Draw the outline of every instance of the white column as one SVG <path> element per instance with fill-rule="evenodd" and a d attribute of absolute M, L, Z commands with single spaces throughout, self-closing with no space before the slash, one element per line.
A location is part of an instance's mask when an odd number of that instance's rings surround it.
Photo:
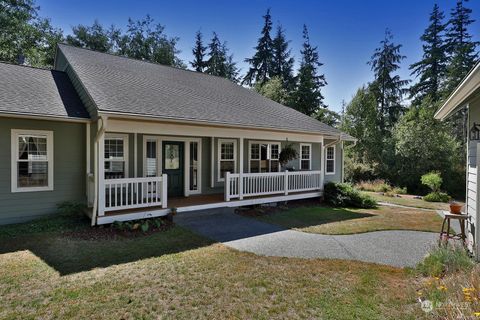
<path fill-rule="evenodd" d="M 100 132 L 100 136 L 98 140 L 98 216 L 104 216 L 105 210 L 105 166 L 104 153 L 105 143 L 104 145 L 105 138 L 105 134 L 103 130 Z"/>
<path fill-rule="evenodd" d="M 238 140 L 240 140 L 239 147 L 240 147 L 239 154 L 239 174 L 238 187 L 239 199 L 242 200 L 243 198 L 243 183 L 244 163 L 244 138 L 242 137 Z"/>
<path fill-rule="evenodd" d="M 167 208 L 168 189 L 168 178 L 167 174 L 162 174 L 162 194 L 161 198 L 162 204 L 162 208 Z"/>
<path fill-rule="evenodd" d="M 90 181 L 91 167 L 90 156 L 91 152 L 90 123 L 87 123 L 86 126 L 86 186 L 87 198 L 88 198 L 91 191 L 90 188 L 91 188 Z"/>
<path fill-rule="evenodd" d="M 224 187 L 224 198 L 226 202 L 230 201 L 230 172 L 226 172 L 225 174 Z"/>
<path fill-rule="evenodd" d="M 321 149 L 321 155 L 320 153 L 321 159 L 321 166 L 320 170 L 321 170 L 320 186 L 321 190 L 324 190 L 324 183 L 326 163 L 325 162 L 325 152 L 324 141 L 322 138 Z"/>
<path fill-rule="evenodd" d="M 136 178 L 138 177 L 137 168 L 138 161 L 137 158 L 138 157 L 137 152 L 137 133 L 134 133 L 134 178 Z"/>
<path fill-rule="evenodd" d="M 215 174 L 214 170 L 215 154 L 214 152 L 215 148 L 215 140 L 213 136 L 211 138 L 211 172 L 210 187 L 213 188 L 214 188 L 214 178 Z"/>
<path fill-rule="evenodd" d="M 284 175 L 284 194 L 287 195 L 288 195 L 288 170 L 285 170 Z"/>

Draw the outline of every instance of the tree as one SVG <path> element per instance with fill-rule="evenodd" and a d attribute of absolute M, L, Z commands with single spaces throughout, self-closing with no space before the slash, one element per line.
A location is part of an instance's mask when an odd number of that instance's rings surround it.
<path fill-rule="evenodd" d="M 254 87 L 257 92 L 268 98 L 281 104 L 287 104 L 288 100 L 288 93 L 284 88 L 282 79 L 280 77 L 276 76 L 267 81 L 263 85 L 257 84 Z"/>
<path fill-rule="evenodd" d="M 231 80 L 235 82 L 239 80 L 237 78 L 239 72 L 235 62 L 233 60 L 233 56 L 228 54 L 228 49 L 225 42 L 222 44 L 217 34 L 214 31 L 211 41 L 208 46 L 209 50 L 209 58 L 206 65 L 206 73 L 217 76 L 224 77 Z"/>
<path fill-rule="evenodd" d="M 334 111 L 327 108 L 321 108 L 317 110 L 318 111 L 314 114 L 314 118 L 330 126 L 334 127 L 338 127 L 341 123 L 341 115 L 338 113 Z"/>
<path fill-rule="evenodd" d="M 249 63 L 251 66 L 244 78 L 241 84 L 253 85 L 257 83 L 262 85 L 271 78 L 272 74 L 273 60 L 273 42 L 270 33 L 272 29 L 272 24 L 270 12 L 268 8 L 266 15 L 263 16 L 264 20 L 264 25 L 261 32 L 261 37 L 258 39 L 257 46 L 254 48 L 256 51 L 252 58 L 245 59 L 245 62 Z"/>
<path fill-rule="evenodd" d="M 207 66 L 207 62 L 205 59 L 207 47 L 203 45 L 203 37 L 201 31 L 199 30 L 196 34 L 195 39 L 196 37 L 195 46 L 192 50 L 192 53 L 194 57 L 194 60 L 190 63 L 194 70 L 198 72 L 204 72 Z"/>
<path fill-rule="evenodd" d="M 127 31 L 124 35 L 120 36 L 118 42 L 118 54 L 137 59 L 150 61 L 158 63 L 182 68 L 186 67 L 182 61 L 177 57 L 180 52 L 176 47 L 179 37 L 168 37 L 164 32 L 165 27 L 160 24 L 154 24 L 154 20 L 148 15 L 143 19 L 135 21 L 131 19 L 128 20 Z"/>
<path fill-rule="evenodd" d="M 421 105 L 410 108 L 408 112 L 402 117 L 396 125 L 393 131 L 393 135 L 395 147 L 395 154 L 397 159 L 395 168 L 391 168 L 396 174 L 395 181 L 399 184 L 406 187 L 412 192 L 418 192 L 419 188 L 418 183 L 422 175 L 431 171 L 439 171 L 448 183 L 445 187 L 455 194 L 455 185 L 462 185 L 465 174 L 461 174 L 461 159 L 464 155 L 460 152 L 460 144 L 451 133 L 448 124 L 436 120 L 433 116 L 439 104 L 435 103 L 436 108 L 431 106 L 432 102 L 430 97 L 426 97 L 423 101 Z"/>
<path fill-rule="evenodd" d="M 282 87 L 289 92 L 293 90 L 295 85 L 295 79 L 293 73 L 294 58 L 291 55 L 291 51 L 288 46 L 289 46 L 289 41 L 287 41 L 285 36 L 285 32 L 282 26 L 278 26 L 275 37 L 272 42 L 273 48 L 272 77 L 279 77 L 282 83 Z"/>
<path fill-rule="evenodd" d="M 12 63 L 23 63 L 34 66 L 46 67 L 52 65 L 55 50 L 57 43 L 63 39 L 62 30 L 52 27 L 50 20 L 39 17 L 38 14 L 39 7 L 35 5 L 34 0 L 5 0 L 0 2 L 0 60 Z"/>
<path fill-rule="evenodd" d="M 451 17 L 448 23 L 448 29 L 446 34 L 447 48 L 449 55 L 448 76 L 446 87 L 447 94 L 450 94 L 475 64 L 478 57 L 476 50 L 478 42 L 472 41 L 472 36 L 468 31 L 468 27 L 475 21 L 469 18 L 472 10 L 464 6 L 464 1 L 460 0 L 457 0 L 456 6 L 451 10 Z"/>
<path fill-rule="evenodd" d="M 411 65 L 410 68 L 412 71 L 411 75 L 415 75 L 419 80 L 410 89 L 411 96 L 415 98 L 414 104 L 418 104 L 426 96 L 430 96 L 432 101 L 435 102 L 441 97 L 440 90 L 446 75 L 447 63 L 447 48 L 444 37 L 444 32 L 446 27 L 443 21 L 444 15 L 436 3 L 430 15 L 430 24 L 420 38 L 423 43 L 423 56 L 421 60 Z"/>
<path fill-rule="evenodd" d="M 311 45 L 307 28 L 304 24 L 303 31 L 303 36 L 304 42 L 301 52 L 302 58 L 299 70 L 297 76 L 297 85 L 296 89 L 292 94 L 292 100 L 291 104 L 295 109 L 308 115 L 312 115 L 321 107 L 325 107 L 323 103 L 324 98 L 321 92 L 321 88 L 327 84 L 324 74 L 318 74 L 318 68 L 322 66 L 323 64 L 319 62 L 319 58 L 317 48 Z"/>
<path fill-rule="evenodd" d="M 72 35 L 68 35 L 66 39 L 67 43 L 79 47 L 86 48 L 97 51 L 102 52 L 108 52 L 112 53 L 116 50 L 115 45 L 120 35 L 120 30 L 112 26 L 108 29 L 104 28 L 97 19 L 91 26 L 79 25 L 72 27 Z"/>
<path fill-rule="evenodd" d="M 400 62 L 407 57 L 400 54 L 401 45 L 397 45 L 392 42 L 393 36 L 387 28 L 384 39 L 380 43 L 380 47 L 376 49 L 371 59 L 368 63 L 374 73 L 375 79 L 371 86 L 376 96 L 379 112 L 381 118 L 380 125 L 381 130 L 388 132 L 389 128 L 393 127 L 404 110 L 402 103 L 403 95 L 408 92 L 405 87 L 409 81 L 400 79 L 400 76 L 393 73 L 400 68 Z"/>

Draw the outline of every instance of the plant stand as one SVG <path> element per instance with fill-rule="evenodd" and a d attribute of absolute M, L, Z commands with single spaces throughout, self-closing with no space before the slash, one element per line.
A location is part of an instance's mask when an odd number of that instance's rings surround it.
<path fill-rule="evenodd" d="M 466 241 L 465 226 L 467 218 L 468 220 L 468 215 L 464 214 L 454 214 L 444 211 L 444 217 L 440 234 L 439 241 L 439 245 L 445 242 L 447 244 L 449 239 L 458 240 L 462 240 L 463 245 L 465 245 Z M 451 219 L 459 221 L 460 227 L 460 233 L 450 233 Z"/>

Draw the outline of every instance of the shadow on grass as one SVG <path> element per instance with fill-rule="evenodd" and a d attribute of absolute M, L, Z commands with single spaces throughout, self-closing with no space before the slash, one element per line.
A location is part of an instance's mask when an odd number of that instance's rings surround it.
<path fill-rule="evenodd" d="M 180 252 L 210 245 L 212 241 L 194 234 L 182 228 L 175 226 L 165 231 L 132 238 L 86 240 L 70 235 L 72 231 L 80 232 L 90 227 L 87 220 L 81 217 L 63 216 L 56 216 L 49 219 L 43 219 L 28 223 L 0 227 L 0 254 L 10 253 L 27 250 L 31 252 L 61 274 L 65 275 L 114 265 L 142 260 Z"/>
<path fill-rule="evenodd" d="M 306 228 L 308 227 L 331 223 L 370 217 L 375 215 L 367 213 L 340 208 L 313 206 L 311 207 L 299 207 L 285 211 L 277 212 L 265 216 L 259 217 L 262 221 L 279 225 L 288 228 Z"/>

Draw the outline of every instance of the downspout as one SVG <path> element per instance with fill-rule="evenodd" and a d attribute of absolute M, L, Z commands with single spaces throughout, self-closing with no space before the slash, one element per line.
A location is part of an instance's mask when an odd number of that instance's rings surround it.
<path fill-rule="evenodd" d="M 95 184 L 94 193 L 94 202 L 92 215 L 91 222 L 91 226 L 95 226 L 96 222 L 98 207 L 98 187 L 99 175 L 98 170 L 99 172 L 98 153 L 98 147 L 100 136 L 105 133 L 106 127 L 107 117 L 100 116 L 99 120 L 101 120 L 101 124 L 100 128 L 97 124 L 97 132 L 95 140 L 94 153 L 94 173 L 95 171 L 94 180 L 94 186 Z M 98 120 L 97 123 L 98 125 Z"/>

